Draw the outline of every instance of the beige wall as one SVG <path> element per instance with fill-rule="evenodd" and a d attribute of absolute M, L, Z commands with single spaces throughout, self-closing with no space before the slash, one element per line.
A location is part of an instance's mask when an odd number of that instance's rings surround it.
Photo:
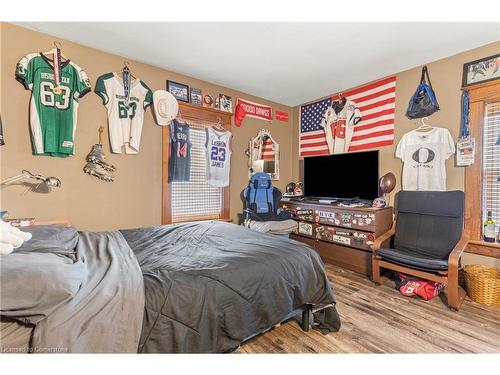
<path fill-rule="evenodd" d="M 461 109 L 461 89 L 463 64 L 470 61 L 493 55 L 500 52 L 500 43 L 496 42 L 488 45 L 427 64 L 432 84 L 441 109 L 429 118 L 429 123 L 435 126 L 448 128 L 453 137 L 456 141 L 459 136 Z M 394 157 L 395 148 L 402 135 L 420 125 L 419 120 L 409 120 L 405 115 L 409 98 L 413 93 L 420 78 L 421 67 L 397 73 L 396 96 L 395 142 L 393 146 L 382 149 L 381 158 L 381 175 L 390 171 L 396 174 L 398 181 L 397 191 L 401 188 L 401 182 L 402 162 Z M 450 157 L 446 162 L 447 178 L 447 190 L 464 190 L 465 167 L 456 167 L 454 157 Z M 500 259 L 465 253 L 462 259 L 463 264 L 477 263 L 490 265 L 500 268 Z"/>
<path fill-rule="evenodd" d="M 453 138 L 457 140 L 459 136 L 459 132 L 461 112 L 461 93 L 462 71 L 464 63 L 492 55 L 500 52 L 500 42 L 496 42 L 459 54 L 426 64 L 429 70 L 430 78 L 440 106 L 440 110 L 429 117 L 429 123 L 434 126 L 448 128 Z M 394 157 L 396 147 L 402 136 L 420 125 L 420 120 L 410 120 L 405 115 L 409 99 L 413 94 L 419 82 L 421 73 L 421 66 L 396 74 L 396 101 L 395 124 L 395 138 L 394 145 L 380 148 L 380 176 L 392 171 L 397 177 L 397 186 L 390 198 L 392 203 L 396 192 L 401 189 L 402 161 Z M 447 177 L 447 190 L 464 190 L 465 167 L 455 167 L 455 158 L 451 157 L 446 161 Z M 464 258 L 466 263 L 477 262 L 495 264 L 500 268 L 500 260 L 470 254 L 466 254 Z M 295 108 L 296 117 L 299 122 L 297 109 Z"/>
<path fill-rule="evenodd" d="M 434 126 L 448 128 L 453 138 L 458 140 L 461 111 L 461 93 L 462 71 L 464 63 L 495 54 L 500 52 L 500 42 L 493 43 L 437 61 L 427 63 L 432 84 L 441 109 L 430 117 L 428 123 Z M 391 195 L 391 203 L 395 194 L 401 187 L 402 161 L 394 157 L 396 147 L 399 141 L 404 134 L 420 126 L 420 120 L 410 120 L 405 115 L 409 101 L 419 83 L 421 72 L 421 66 L 405 71 L 396 73 L 396 100 L 394 145 L 380 148 L 380 176 L 392 171 L 397 177 L 397 187 Z M 454 157 L 450 157 L 446 162 L 447 176 L 447 190 L 464 189 L 464 183 L 465 167 L 456 167 Z M 298 132 L 299 113 L 297 106 L 293 111 L 297 120 L 296 128 Z M 294 139 L 298 145 L 298 135 Z"/>
<path fill-rule="evenodd" d="M 84 159 L 92 144 L 96 142 L 98 126 L 106 124 L 106 112 L 97 96 L 91 92 L 81 100 L 78 118 L 79 123 L 76 138 L 76 155 L 67 159 L 32 156 L 28 125 L 28 103 L 30 94 L 14 78 L 15 64 L 24 54 L 51 49 L 55 38 L 2 22 L 0 26 L 1 45 L 0 90 L 0 102 L 6 145 L 0 148 L 1 178 L 11 176 L 26 168 L 41 174 L 58 176 L 62 181 L 63 187 L 48 194 L 23 193 L 25 189 L 19 186 L 2 187 L 0 208 L 9 210 L 12 217 L 35 216 L 40 220 L 67 219 L 82 230 L 106 230 L 160 224 L 161 209 L 161 128 L 154 123 L 150 109 L 146 113 L 139 155 L 115 155 L 110 153 L 107 138 L 103 141 L 110 162 L 117 166 L 117 180 L 113 183 L 105 183 L 83 173 Z M 290 112 L 289 124 L 275 121 L 271 124 L 247 117 L 241 127 L 231 127 L 234 137 L 231 176 L 231 217 L 235 219 L 241 210 L 240 193 L 247 183 L 246 158 L 244 154 L 248 140 L 262 128 L 268 127 L 281 148 L 281 179 L 275 184 L 283 190 L 287 182 L 299 180 L 298 129 L 298 107 L 292 108 L 148 65 L 132 61 L 133 73 L 148 84 L 152 90 L 164 89 L 167 79 L 178 81 L 214 94 L 223 93 L 270 105 L 275 109 Z M 495 43 L 427 64 L 441 110 L 429 118 L 432 125 L 449 128 L 453 137 L 457 140 L 459 128 L 462 68 L 463 63 L 500 52 L 500 43 Z M 418 126 L 420 121 L 407 119 L 405 113 L 408 101 L 419 82 L 421 67 L 397 73 L 395 137 L 395 145 L 381 149 L 381 175 L 391 171 L 397 175 L 399 190 L 402 165 L 399 159 L 394 158 L 395 147 L 402 135 Z M 100 74 L 120 69 L 124 58 L 63 40 L 63 52 L 86 70 L 93 83 Z M 455 167 L 453 157 L 447 161 L 447 189 L 464 189 L 464 168 Z M 466 259 L 485 262 L 483 257 L 467 255 Z"/>
<path fill-rule="evenodd" d="M 440 110 L 429 117 L 429 123 L 434 126 L 448 128 L 453 138 L 457 140 L 459 136 L 461 109 L 461 88 L 463 64 L 468 62 L 500 52 L 500 43 L 494 43 L 437 61 L 426 64 L 429 70 L 430 78 L 440 106 Z M 396 174 L 398 182 L 397 190 L 401 189 L 401 182 L 402 162 L 394 157 L 396 145 L 404 134 L 414 129 L 420 125 L 420 120 L 410 120 L 405 115 L 409 99 L 413 94 L 419 82 L 421 73 L 421 66 L 413 69 L 402 72 L 396 74 L 396 102 L 395 125 L 395 141 L 393 146 L 381 148 L 381 175 L 390 171 Z M 446 161 L 447 177 L 447 190 L 464 189 L 465 167 L 455 167 L 455 158 L 451 157 Z"/>
<path fill-rule="evenodd" d="M 109 161 L 117 167 L 115 183 L 106 183 L 83 173 L 84 160 L 92 144 L 96 143 L 98 126 L 106 124 L 106 112 L 98 96 L 91 92 L 80 101 L 76 136 L 76 152 L 74 156 L 64 159 L 31 155 L 28 121 L 28 105 L 30 94 L 14 79 L 15 67 L 18 60 L 27 53 L 50 50 L 53 46 L 54 37 L 2 22 L 1 26 L 1 59 L 0 76 L 1 84 L 1 112 L 6 142 L 0 149 L 2 179 L 19 173 L 22 168 L 45 175 L 58 176 L 62 182 L 62 189 L 53 189 L 50 194 L 22 193 L 26 190 L 20 186 L 2 186 L 0 208 L 9 211 L 12 217 L 24 217 L 35 216 L 38 220 L 67 219 L 81 230 L 104 230 L 161 224 L 161 127 L 155 125 L 150 108 L 146 113 L 142 135 L 141 148 L 139 155 L 118 155 L 110 153 L 107 136 L 103 141 Z M 238 97 L 273 106 L 274 110 L 286 111 L 290 113 L 289 123 L 275 121 L 271 124 L 257 119 L 246 118 L 241 127 L 231 126 L 234 136 L 231 175 L 231 216 L 235 220 L 242 207 L 239 195 L 248 182 L 245 151 L 248 140 L 264 127 L 270 129 L 273 137 L 281 146 L 281 179 L 275 184 L 282 189 L 292 177 L 292 165 L 296 164 L 296 155 L 292 152 L 291 129 L 295 122 L 291 108 L 233 90 L 181 75 L 148 65 L 132 61 L 133 74 L 147 83 L 152 90 L 165 89 L 167 79 L 188 84 L 213 94 L 225 93 L 234 99 Z M 63 40 L 62 52 L 86 71 L 93 83 L 100 74 L 121 69 L 124 58 Z"/>

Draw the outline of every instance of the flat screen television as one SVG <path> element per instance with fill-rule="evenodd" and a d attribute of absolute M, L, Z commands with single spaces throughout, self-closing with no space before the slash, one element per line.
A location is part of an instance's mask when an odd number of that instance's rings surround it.
<path fill-rule="evenodd" d="M 308 198 L 345 199 L 350 199 L 357 198 L 361 199 L 372 200 L 378 197 L 379 167 L 379 150 L 373 151 L 340 154 L 324 156 L 308 157 L 304 158 L 304 195 Z"/>

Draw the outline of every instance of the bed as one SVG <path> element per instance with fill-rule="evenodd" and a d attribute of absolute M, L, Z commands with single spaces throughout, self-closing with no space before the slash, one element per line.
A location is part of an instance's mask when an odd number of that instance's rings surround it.
<path fill-rule="evenodd" d="M 299 312 L 313 307 L 315 327 L 326 333 L 340 330 L 340 320 L 335 307 L 335 300 L 320 258 L 316 252 L 302 243 L 267 234 L 257 233 L 233 224 L 212 221 L 103 232 L 76 232 L 75 228 L 49 227 L 31 227 L 24 229 L 33 233 L 33 238 L 12 254 L 0 257 L 1 277 L 1 317 L 26 326 L 31 330 L 29 347 L 41 352 L 84 352 L 105 353 L 112 352 L 167 353 L 220 353 L 233 351 L 244 341 L 269 329 Z M 3 347 L 10 347 L 2 340 Z"/>

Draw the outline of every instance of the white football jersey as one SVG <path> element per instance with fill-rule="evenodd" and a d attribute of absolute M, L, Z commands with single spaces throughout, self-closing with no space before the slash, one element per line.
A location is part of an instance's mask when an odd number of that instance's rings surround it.
<path fill-rule="evenodd" d="M 102 99 L 108 113 L 108 122 L 111 150 L 114 153 L 121 153 L 124 145 L 126 154 L 137 154 L 139 150 L 145 110 L 153 101 L 152 93 L 148 86 L 142 81 L 138 79 L 131 79 L 129 101 L 127 104 L 124 90 L 123 79 L 116 73 L 112 72 L 100 76 L 96 82 L 95 91 Z"/>
<path fill-rule="evenodd" d="M 207 181 L 209 185 L 216 187 L 223 187 L 228 186 L 230 182 L 229 178 L 230 172 L 231 144 L 230 146 L 232 135 L 230 131 L 219 131 L 210 127 L 205 129 L 206 131 L 206 143 L 205 143 L 207 159 Z"/>
<path fill-rule="evenodd" d="M 335 154 L 348 152 L 354 130 L 354 126 L 361 120 L 361 114 L 359 109 L 353 101 L 346 99 L 346 101 L 339 113 L 336 113 L 334 107 L 337 102 L 333 102 L 331 106 L 326 110 L 322 120 L 321 125 L 325 130 L 326 139 L 330 154 Z"/>

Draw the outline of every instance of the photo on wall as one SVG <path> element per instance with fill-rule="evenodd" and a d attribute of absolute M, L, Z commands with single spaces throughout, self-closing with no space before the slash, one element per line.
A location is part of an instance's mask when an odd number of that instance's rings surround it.
<path fill-rule="evenodd" d="M 189 103 L 189 86 L 184 84 L 175 82 L 173 81 L 167 80 L 167 91 L 169 92 L 178 100 Z"/>
<path fill-rule="evenodd" d="M 203 99 L 202 97 L 202 93 L 201 89 L 195 88 L 190 88 L 190 103 L 196 105 L 201 106 L 202 104 Z"/>
<path fill-rule="evenodd" d="M 215 103 L 214 98 L 213 96 L 209 94 L 205 94 L 204 96 L 203 94 L 203 107 L 212 108 L 214 108 Z"/>
<path fill-rule="evenodd" d="M 464 64 L 463 71 L 463 78 L 462 87 L 465 87 L 473 85 L 498 79 L 500 79 L 500 54 L 495 55 L 491 56 L 478 60 L 477 60 Z"/>
<path fill-rule="evenodd" d="M 219 109 L 222 111 L 232 113 L 232 99 L 230 96 L 222 94 L 219 94 Z"/>

